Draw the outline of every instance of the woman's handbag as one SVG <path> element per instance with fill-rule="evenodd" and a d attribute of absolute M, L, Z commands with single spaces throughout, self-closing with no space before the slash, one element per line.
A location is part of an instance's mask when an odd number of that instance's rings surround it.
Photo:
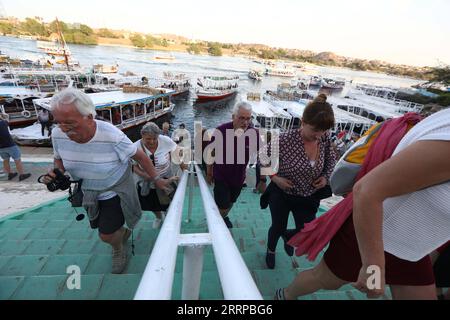
<path fill-rule="evenodd" d="M 176 180 L 172 178 L 168 178 L 171 179 L 171 180 L 167 188 L 168 188 L 168 192 L 165 191 L 157 188 L 156 191 L 158 198 L 159 201 L 161 205 L 169 205 L 173 198 L 175 194 L 177 187 L 178 183 L 177 180 Z"/>
<path fill-rule="evenodd" d="M 268 207 L 269 203 L 270 192 L 272 191 L 274 187 L 274 183 L 272 182 L 270 182 L 265 191 L 261 196 L 260 199 L 260 205 L 261 209 L 265 209 Z"/>

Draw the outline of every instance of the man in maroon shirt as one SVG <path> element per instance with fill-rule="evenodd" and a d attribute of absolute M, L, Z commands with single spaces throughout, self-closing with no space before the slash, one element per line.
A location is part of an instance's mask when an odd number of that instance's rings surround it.
<path fill-rule="evenodd" d="M 207 181 L 210 185 L 214 182 L 214 198 L 221 214 L 228 228 L 232 228 L 233 226 L 227 215 L 239 196 L 245 180 L 246 172 L 246 168 L 251 156 L 256 154 L 259 146 L 259 140 L 258 131 L 251 126 L 251 117 L 252 109 L 250 104 L 246 102 L 240 102 L 235 105 L 232 117 L 232 121 L 221 125 L 217 127 L 212 137 L 210 147 L 214 146 L 215 155 L 213 164 L 207 164 Z"/>

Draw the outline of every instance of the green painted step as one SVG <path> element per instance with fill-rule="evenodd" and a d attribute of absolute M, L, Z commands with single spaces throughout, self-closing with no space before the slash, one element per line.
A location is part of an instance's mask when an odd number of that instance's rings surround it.
<path fill-rule="evenodd" d="M 111 247 L 98 239 L 98 231 L 90 229 L 87 217 L 81 222 L 75 221 L 76 213 L 66 200 L 62 199 L 39 206 L 0 220 L 0 299 L 132 299 L 136 290 L 158 235 L 159 231 L 152 228 L 154 216 L 150 211 L 144 213 L 133 234 L 135 242 L 135 256 L 131 258 L 123 275 L 111 275 Z M 244 188 L 236 204 L 228 215 L 235 226 L 230 232 L 264 298 L 272 300 L 275 289 L 286 285 L 291 282 L 299 271 L 315 266 L 321 255 L 316 262 L 311 262 L 303 257 L 288 257 L 284 251 L 282 239 L 278 243 L 276 257 L 276 269 L 268 270 L 265 264 L 267 232 L 271 222 L 270 210 L 259 210 L 259 195 L 252 193 L 251 188 Z M 205 246 L 204 264 L 201 285 L 200 299 L 224 299 L 222 293 L 213 251 L 211 246 Z M 208 231 L 198 187 L 194 191 L 192 214 L 190 224 L 186 222 L 188 206 L 187 195 L 183 207 L 184 212 L 181 227 L 181 233 L 203 233 Z M 350 286 L 346 286 L 337 291 L 323 291 L 301 298 L 318 300 L 327 299 L 364 299 L 363 295 Z M 181 293 L 183 262 L 183 248 L 178 248 L 172 295 L 173 299 L 181 299 Z M 68 290 L 67 285 L 67 266 L 74 264 L 80 266 L 82 274 L 81 280 L 82 290 Z M 289 218 L 289 228 L 294 226 L 292 217 Z M 326 210 L 322 209 L 317 214 L 321 215 Z"/>

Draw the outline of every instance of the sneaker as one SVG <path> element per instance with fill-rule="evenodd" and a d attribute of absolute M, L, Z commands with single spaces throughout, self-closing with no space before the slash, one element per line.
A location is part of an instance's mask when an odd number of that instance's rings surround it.
<path fill-rule="evenodd" d="M 18 175 L 17 171 L 16 173 L 9 173 L 8 176 L 8 180 L 11 180 Z"/>
<path fill-rule="evenodd" d="M 277 289 L 275 293 L 274 300 L 286 300 L 284 292 L 284 288 L 280 288 L 278 289 Z"/>
<path fill-rule="evenodd" d="M 19 175 L 19 181 L 22 181 L 30 177 L 32 175 L 29 173 L 25 173 L 27 174 L 23 174 Z"/>
<path fill-rule="evenodd" d="M 275 253 L 271 252 L 270 253 L 268 249 L 267 251 L 266 256 L 266 264 L 269 269 L 274 269 L 275 267 Z"/>
<path fill-rule="evenodd" d="M 282 238 L 284 242 L 284 249 L 287 255 L 292 257 L 294 253 L 294 247 L 290 246 L 288 243 L 289 240 L 286 235 L 282 235 Z"/>
<path fill-rule="evenodd" d="M 223 219 L 228 229 L 229 227 L 229 229 L 233 228 L 233 224 L 232 223 L 229 219 L 228 217 L 229 216 L 223 218 Z"/>
<path fill-rule="evenodd" d="M 122 246 L 122 248 L 117 250 L 113 249 L 112 258 L 112 273 L 115 274 L 119 274 L 123 272 L 127 264 L 127 253 L 126 246 Z"/>

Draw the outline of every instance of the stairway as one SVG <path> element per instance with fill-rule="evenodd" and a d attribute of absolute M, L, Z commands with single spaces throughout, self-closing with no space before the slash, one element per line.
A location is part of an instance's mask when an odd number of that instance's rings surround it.
<path fill-rule="evenodd" d="M 0 220 L 0 299 L 102 299 L 133 299 L 159 231 L 152 229 L 153 213 L 145 212 L 134 232 L 135 246 L 135 256 L 131 257 L 125 272 L 119 275 L 111 274 L 111 248 L 98 239 L 97 231 L 90 229 L 87 218 L 80 222 L 75 220 L 76 214 L 65 199 L 44 204 L 8 218 Z M 283 242 L 280 238 L 277 250 L 275 270 L 269 270 L 265 265 L 267 231 L 270 225 L 270 211 L 259 209 L 259 196 L 254 194 L 250 188 L 244 188 L 229 216 L 235 227 L 230 231 L 264 299 L 272 299 L 275 289 L 287 285 L 300 270 L 309 268 L 315 265 L 304 258 L 288 257 L 283 250 Z M 205 248 L 204 264 L 200 292 L 200 299 L 224 299 L 211 245 Z M 184 205 L 182 233 L 197 233 L 208 232 L 203 210 L 199 189 L 195 187 L 192 219 L 190 223 L 185 222 L 188 207 L 187 196 Z M 349 285 L 337 291 L 325 291 L 302 297 L 307 300 L 328 299 L 365 299 L 364 295 Z M 179 247 L 172 295 L 172 299 L 181 299 L 183 249 Z M 78 265 L 81 271 L 81 290 L 69 290 L 66 284 L 69 275 L 66 270 L 69 265 Z M 322 208 L 318 214 L 324 213 Z"/>

